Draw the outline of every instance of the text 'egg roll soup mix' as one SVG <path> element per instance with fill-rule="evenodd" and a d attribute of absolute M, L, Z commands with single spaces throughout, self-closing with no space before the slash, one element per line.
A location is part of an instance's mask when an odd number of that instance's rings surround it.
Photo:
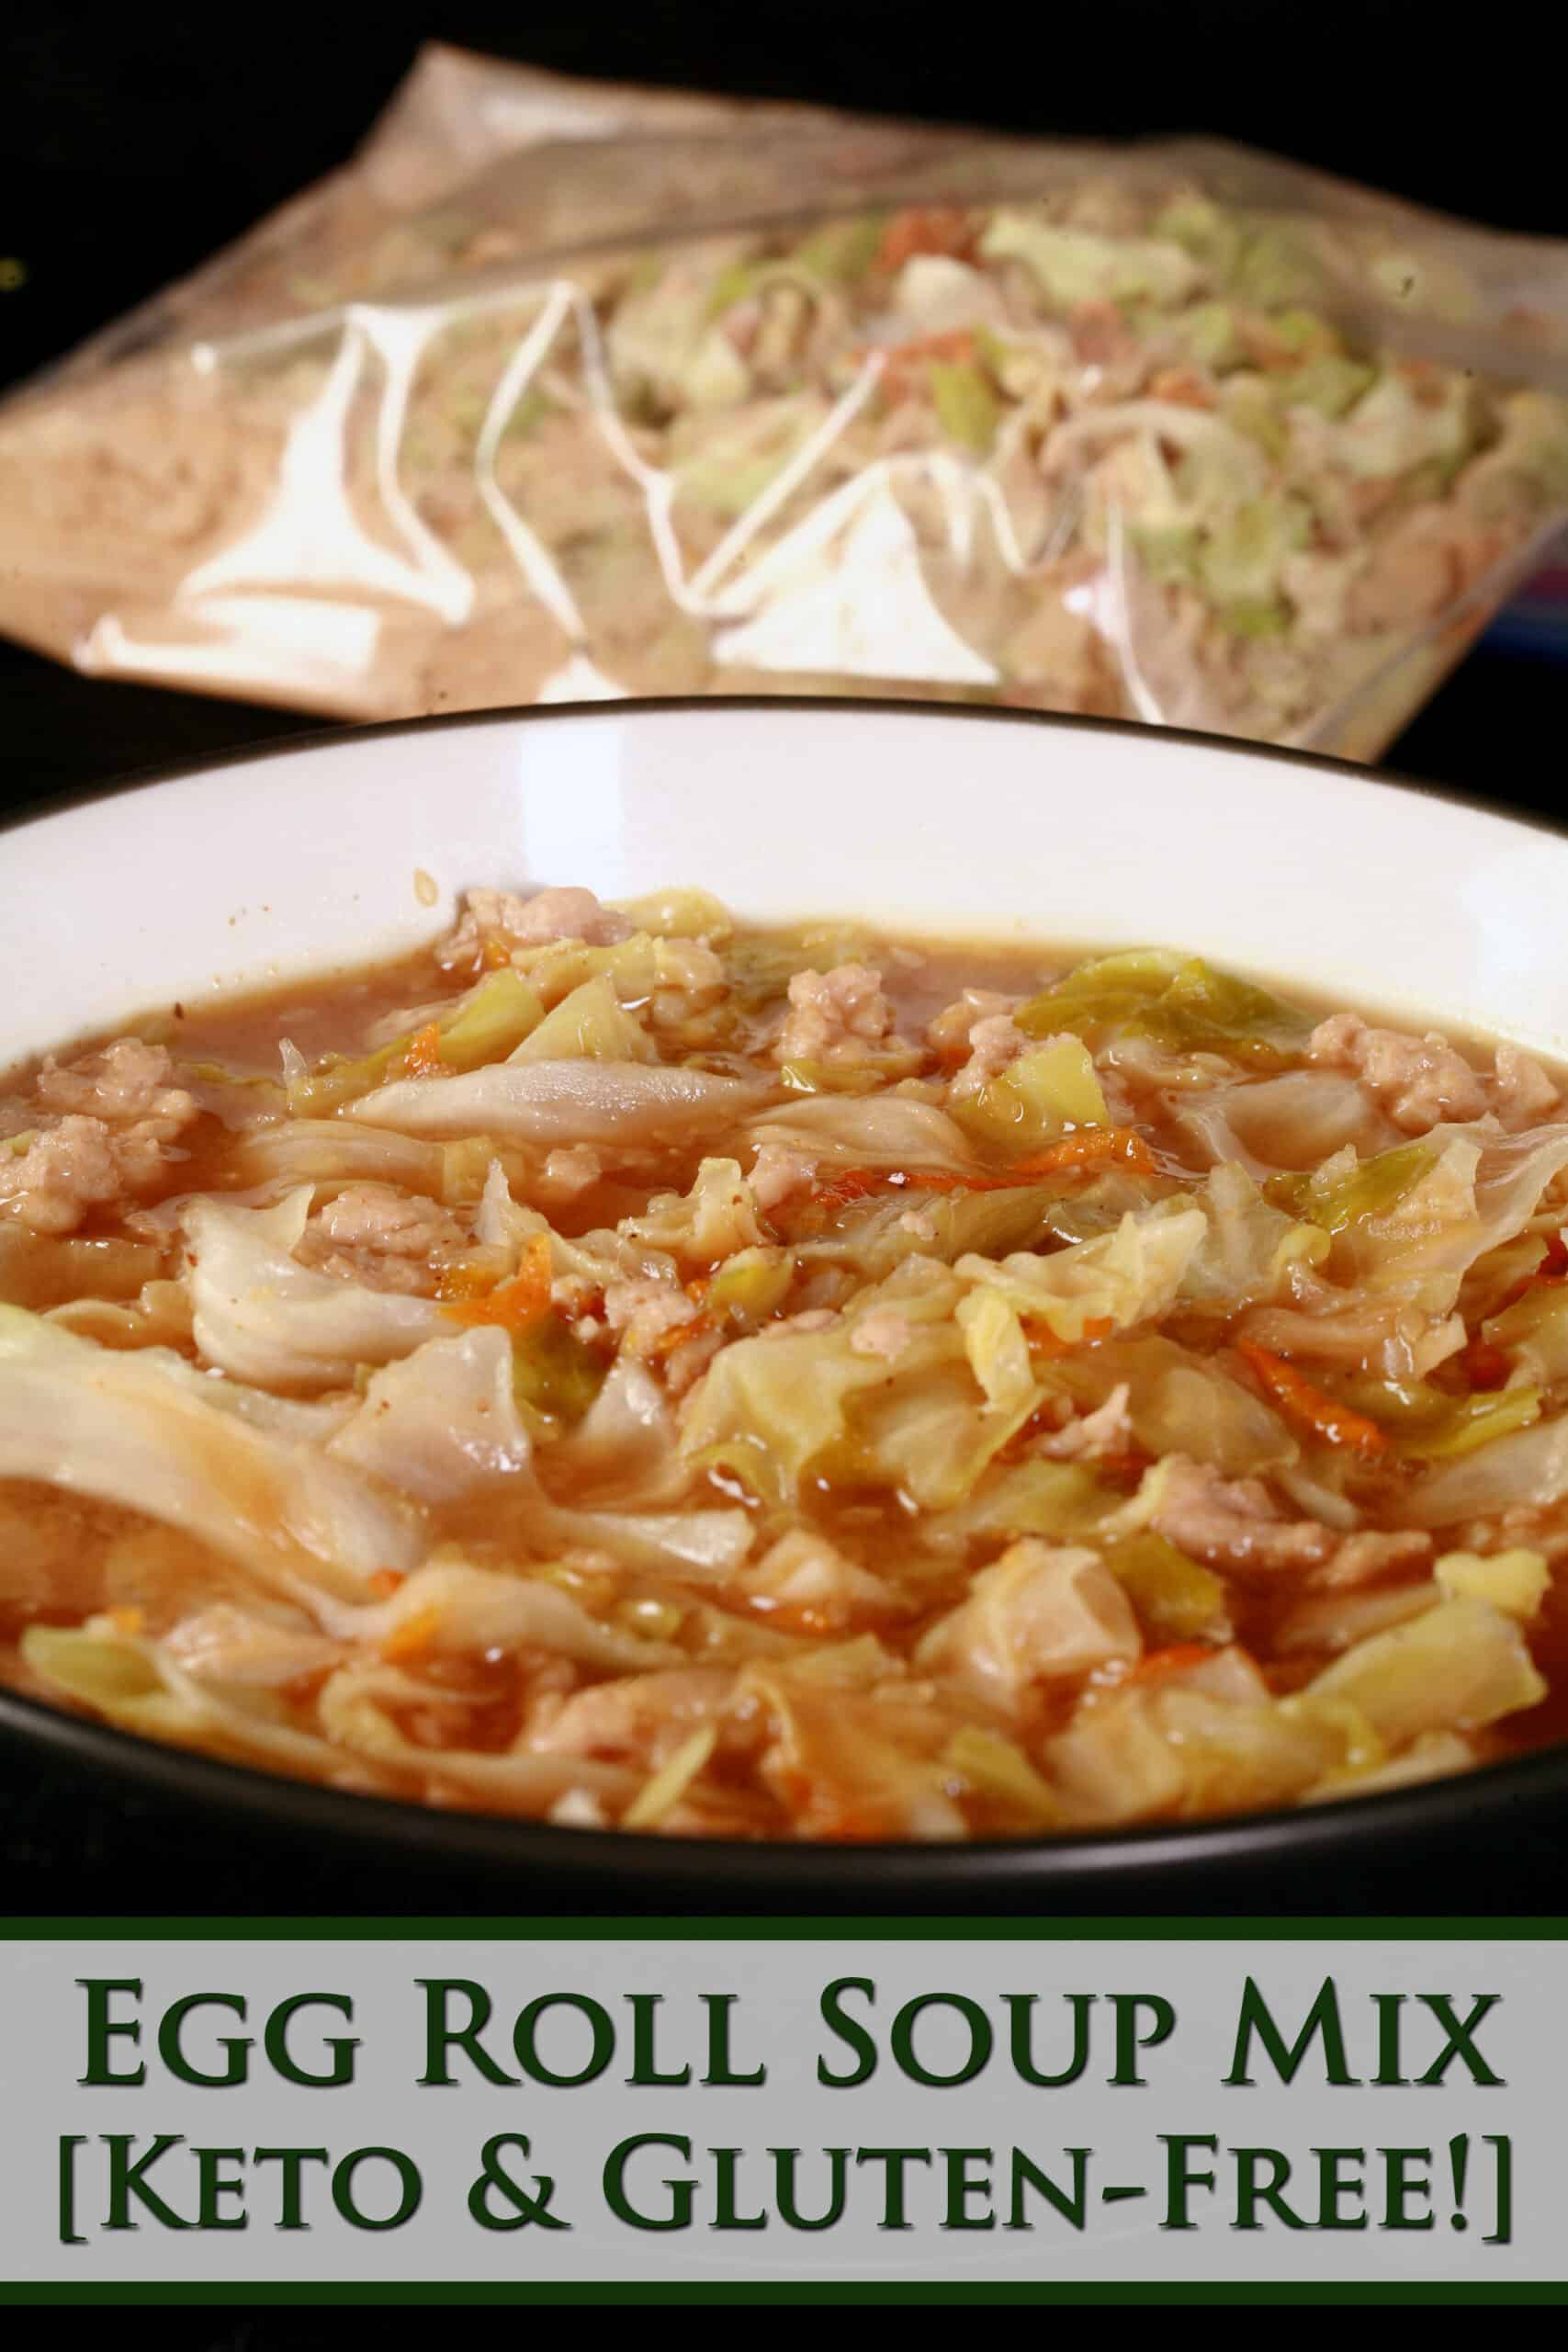
<path fill-rule="evenodd" d="M 1483 1049 L 1284 1001 L 1182 950 L 1095 955 L 892 940 L 841 925 L 761 933 L 693 889 L 609 908 L 583 888 L 470 891 L 455 930 L 411 960 L 263 997 L 208 996 L 15 1072 L 0 1090 L 0 1674 L 18 1690 L 159 1740 L 351 1790 L 593 1827 L 753 1839 L 952 1840 L 1012 1838 L 1294 1805 L 1451 1774 L 1560 1736 L 1568 1618 L 1555 1567 L 1568 1548 L 1568 1114 L 1556 1078 L 1512 1045 Z"/>

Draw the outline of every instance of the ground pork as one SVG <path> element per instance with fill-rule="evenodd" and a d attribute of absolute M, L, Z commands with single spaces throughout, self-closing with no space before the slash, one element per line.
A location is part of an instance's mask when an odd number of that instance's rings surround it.
<path fill-rule="evenodd" d="M 1478 1519 L 1466 1523 L 1458 1531 L 1455 1541 L 1459 1548 L 1485 1555 L 1524 1544 L 1554 1564 L 1568 1555 L 1568 1521 L 1562 1498 L 1546 1506 L 1526 1504 L 1508 1507 L 1494 1519 Z"/>
<path fill-rule="evenodd" d="M 1497 558 L 1503 543 L 1497 532 L 1472 523 L 1450 504 L 1423 504 L 1397 521 L 1372 544 L 1367 563 L 1350 590 L 1346 612 L 1349 628 L 1357 633 L 1402 627 L 1434 617 L 1448 607 Z"/>
<path fill-rule="evenodd" d="M 1070 1420 L 1061 1430 L 1042 1442 L 1039 1451 L 1050 1458 L 1064 1460 L 1091 1460 L 1126 1453 L 1132 1444 L 1134 1433 L 1127 1410 L 1130 1390 L 1127 1383 L 1118 1384 L 1100 1406 L 1083 1417 Z"/>
<path fill-rule="evenodd" d="M 1493 1108 L 1504 1127 L 1514 1133 L 1543 1120 L 1561 1105 L 1558 1091 L 1539 1062 L 1514 1045 L 1503 1043 L 1495 1050 L 1494 1073 L 1487 1084 Z"/>
<path fill-rule="evenodd" d="M 793 976 L 788 986 L 790 1011 L 773 1049 L 778 1061 L 849 1063 L 863 1060 L 893 1038 L 895 1009 L 881 989 L 881 973 L 867 966 L 848 963 L 824 975 L 809 969 Z"/>
<path fill-rule="evenodd" d="M 442 1257 L 464 1246 L 465 1233 L 451 1215 L 432 1200 L 373 1182 L 347 1187 L 311 1216 L 296 1253 L 301 1261 L 320 1271 L 382 1291 L 429 1296 L 436 1288 Z"/>
<path fill-rule="evenodd" d="M 603 907 L 592 890 L 556 887 L 527 896 L 479 888 L 466 893 L 463 914 L 455 931 L 437 950 L 437 960 L 445 969 L 459 968 L 474 963 L 492 938 L 508 946 L 539 946 L 557 941 L 581 941 L 591 945 L 613 944 L 630 936 L 633 926 L 623 917 Z"/>
<path fill-rule="evenodd" d="M 56 1235 L 73 1232 L 92 1208 L 121 1207 L 159 1186 L 170 1156 L 167 1147 L 199 1114 L 191 1094 L 168 1083 L 174 1072 L 166 1049 L 127 1036 L 70 1065 L 46 1059 L 34 1089 L 34 1102 L 46 1123 L 23 1149 L 0 1157 L 0 1200 L 34 1231 Z"/>
<path fill-rule="evenodd" d="M 157 1123 L 139 1123 L 117 1127 L 92 1117 L 70 1115 L 34 1139 L 23 1152 L 0 1160 L 0 1202 L 13 1208 L 22 1223 L 39 1234 L 61 1235 L 74 1231 L 93 1207 L 124 1206 L 128 1199 L 152 1189 L 160 1180 L 166 1161 L 160 1136 L 148 1130 Z"/>
<path fill-rule="evenodd" d="M 1353 1070 L 1393 1123 L 1407 1134 L 1421 1135 L 1441 1121 L 1475 1119 L 1489 1108 L 1486 1089 L 1480 1076 L 1440 1034 L 1433 1032 L 1419 1039 L 1392 1030 L 1369 1028 L 1358 1014 L 1336 1013 L 1313 1030 L 1306 1052 L 1311 1062 Z"/>
<path fill-rule="evenodd" d="M 851 1334 L 849 1343 L 852 1351 L 862 1355 L 880 1357 L 889 1362 L 896 1361 L 909 1345 L 914 1336 L 912 1328 L 906 1317 L 892 1308 L 876 1308 L 857 1321 Z"/>
<path fill-rule="evenodd" d="M 1010 1015 L 1016 1010 L 1021 999 L 988 989 L 965 989 L 961 996 L 931 1021 L 925 1031 L 926 1042 L 945 1062 L 961 1061 L 971 1046 L 975 1028 L 983 1022 Z"/>
<path fill-rule="evenodd" d="M 603 1175 L 603 1165 L 599 1154 L 590 1146 L 577 1145 L 551 1150 L 547 1156 L 537 1180 L 536 1190 L 552 1201 L 570 1200 L 596 1183 Z"/>
<path fill-rule="evenodd" d="M 795 1193 L 810 1186 L 816 1178 L 816 1162 L 811 1157 L 791 1146 L 769 1142 L 760 1145 L 749 1182 L 755 1202 L 761 1210 L 767 1212 Z"/>
<path fill-rule="evenodd" d="M 694 1321 L 699 1310 L 684 1294 L 671 1283 L 645 1276 L 609 1284 L 604 1295 L 604 1318 L 610 1329 L 622 1335 L 624 1346 L 633 1354 L 649 1354 L 670 1331 Z"/>
<path fill-rule="evenodd" d="M 167 1049 L 128 1035 L 75 1063 L 61 1066 L 51 1057 L 45 1060 L 35 1088 L 36 1102 L 44 1112 L 63 1114 L 85 1114 L 113 1122 L 157 1119 L 168 1122 L 168 1134 L 175 1134 L 195 1116 L 195 1103 L 186 1091 L 172 1086 L 173 1068 Z"/>
<path fill-rule="evenodd" d="M 1009 1014 L 1002 1013 L 979 1020 L 969 1032 L 970 1057 L 953 1077 L 948 1093 L 951 1101 L 961 1101 L 979 1093 L 989 1081 L 1031 1048 L 1034 1042 L 1020 1030 Z"/>
<path fill-rule="evenodd" d="M 1428 1556 L 1431 1538 L 1419 1532 L 1348 1534 L 1313 1521 L 1287 1521 L 1259 1480 L 1224 1481 L 1215 1468 L 1172 1454 L 1151 1474 L 1156 1499 L 1148 1522 L 1176 1546 L 1194 1557 L 1239 1576 L 1312 1570 L 1314 1581 L 1349 1586 Z"/>
<path fill-rule="evenodd" d="M 838 1310 L 827 1307 L 807 1308 L 791 1316 L 765 1324 L 758 1336 L 764 1339 L 773 1339 L 798 1333 L 815 1333 L 829 1329 L 840 1319 Z"/>
<path fill-rule="evenodd" d="M 1369 1028 L 1357 1014 L 1341 1012 L 1318 1024 L 1308 1043 L 1310 1059 L 1353 1070 L 1395 1124 L 1409 1134 L 1424 1134 L 1440 1121 L 1475 1119 L 1490 1111 L 1513 1133 L 1543 1119 L 1559 1106 L 1559 1092 L 1539 1062 L 1520 1048 L 1506 1043 L 1496 1047 L 1493 1073 L 1483 1078 L 1437 1032 L 1417 1039 L 1394 1031 Z"/>

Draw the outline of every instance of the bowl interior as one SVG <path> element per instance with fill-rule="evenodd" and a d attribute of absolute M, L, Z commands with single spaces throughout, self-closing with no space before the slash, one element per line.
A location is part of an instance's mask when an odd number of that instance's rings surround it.
<path fill-rule="evenodd" d="M 226 762 L 28 820 L 0 835 L 0 1064 L 180 997 L 321 972 L 410 949 L 445 926 L 468 885 L 581 882 L 612 898 L 676 884 L 704 885 L 753 921 L 843 915 L 923 935 L 1077 945 L 1176 944 L 1355 1008 L 1509 1035 L 1544 1053 L 1568 1054 L 1568 988 L 1554 953 L 1568 888 L 1568 841 L 1539 827 L 1322 762 L 1152 730 L 942 707 L 766 703 L 595 707 L 365 729 Z M 1223 1861 L 1403 1851 L 1461 1821 L 1510 1834 L 1523 1806 L 1562 1804 L 1568 1750 L 1431 1786 L 1288 1814 L 1009 1847 L 842 1852 L 736 1848 L 674 1852 L 664 1840 L 570 1832 L 356 1799 L 185 1756 L 0 1693 L 0 1727 L 149 1787 L 416 1859 L 429 1848 L 487 1868 L 531 1862 L 582 1881 L 641 1882 L 668 1902 L 702 1899 L 720 1865 L 735 1898 L 963 1898 L 1048 1887 L 1086 1900 L 1110 1880 L 1149 1884 Z"/>
<path fill-rule="evenodd" d="M 1175 944 L 1354 1006 L 1506 1033 L 1546 1054 L 1568 1051 L 1568 990 L 1554 953 L 1568 886 L 1568 841 L 1514 820 L 1321 763 L 1154 730 L 936 708 L 766 704 L 600 707 L 368 730 L 249 757 L 92 801 L 11 829 L 0 848 L 0 906 L 6 987 L 0 998 L 0 1063 L 168 1001 L 391 955 L 435 933 L 466 885 L 580 882 L 613 897 L 674 884 L 704 884 L 750 919 L 854 915 L 919 933 L 1073 944 Z"/>

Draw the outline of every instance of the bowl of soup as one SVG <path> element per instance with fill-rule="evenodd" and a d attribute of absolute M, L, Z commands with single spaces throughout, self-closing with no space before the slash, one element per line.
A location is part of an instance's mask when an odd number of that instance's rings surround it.
<path fill-rule="evenodd" d="M 1205 1858 L 1384 1850 L 1558 1803 L 1568 1773 L 1568 998 L 1553 956 L 1568 848 L 1542 828 L 1325 763 L 1196 738 L 1022 715 L 771 703 L 581 707 L 334 735 L 124 788 L 14 825 L 0 874 L 0 1724 L 99 1774 L 366 1847 L 739 1902 L 1067 1893 L 1118 1878 L 1175 1889 Z"/>

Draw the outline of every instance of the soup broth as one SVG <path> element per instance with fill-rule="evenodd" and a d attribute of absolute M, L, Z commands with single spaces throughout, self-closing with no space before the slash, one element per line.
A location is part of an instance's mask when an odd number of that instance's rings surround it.
<path fill-rule="evenodd" d="M 587 1826 L 751 1839 L 1003 1838 L 1291 1805 L 1452 1773 L 1562 1735 L 1568 1620 L 1553 1574 L 1568 1544 L 1568 1125 L 1558 1078 L 1516 1048 L 1417 1035 L 1282 997 L 1178 950 L 1098 955 L 893 939 L 839 924 L 757 932 L 697 890 L 614 907 L 565 888 L 471 891 L 456 930 L 400 965 L 157 1015 L 15 1072 L 0 1090 L 0 1678 L 150 1737 L 344 1787 Z"/>

